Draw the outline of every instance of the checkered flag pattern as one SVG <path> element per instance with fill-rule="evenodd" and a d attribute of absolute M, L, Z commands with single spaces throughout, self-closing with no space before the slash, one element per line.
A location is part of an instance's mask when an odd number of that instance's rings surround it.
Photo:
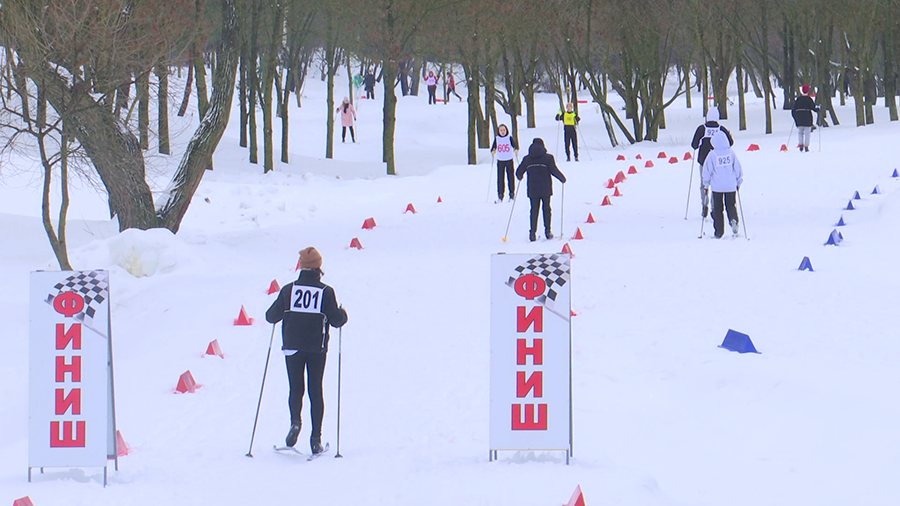
<path fill-rule="evenodd" d="M 533 274 L 544 279 L 545 283 L 545 289 L 544 293 L 536 297 L 534 301 L 567 320 L 569 319 L 569 312 L 568 308 L 555 309 L 555 303 L 559 293 L 570 280 L 570 259 L 559 254 L 551 255 L 540 255 L 532 258 L 516 267 L 506 283 L 506 285 L 514 289 L 516 280 L 525 274 Z"/>
<path fill-rule="evenodd" d="M 99 271 L 82 271 L 69 277 L 54 286 L 55 293 L 49 293 L 46 302 L 53 306 L 54 298 L 64 292 L 75 292 L 82 296 L 85 304 L 83 311 L 74 315 L 75 319 L 104 335 L 106 334 L 93 326 L 93 319 L 98 309 L 108 298 L 108 291 L 109 287 L 107 274 Z"/>

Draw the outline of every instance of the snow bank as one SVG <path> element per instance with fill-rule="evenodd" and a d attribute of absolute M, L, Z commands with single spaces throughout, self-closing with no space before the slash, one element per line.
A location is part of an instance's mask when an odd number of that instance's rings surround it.
<path fill-rule="evenodd" d="M 181 242 L 169 229 L 153 229 L 144 231 L 135 229 L 128 229 L 108 241 L 110 263 L 121 267 L 135 277 L 144 277 L 172 272 L 178 264 L 180 251 L 184 248 Z"/>

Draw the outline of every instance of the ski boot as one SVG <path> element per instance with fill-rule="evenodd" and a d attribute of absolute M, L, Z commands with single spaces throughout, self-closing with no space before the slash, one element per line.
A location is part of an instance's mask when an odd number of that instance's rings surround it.
<path fill-rule="evenodd" d="M 321 438 L 315 437 L 310 437 L 310 448 L 313 455 L 321 453 L 325 450 L 321 443 Z"/>
<path fill-rule="evenodd" d="M 296 444 L 299 434 L 301 430 L 301 424 L 298 422 L 291 425 L 289 432 L 285 440 L 286 447 L 292 447 Z"/>
<path fill-rule="evenodd" d="M 738 221 L 739 220 L 734 219 L 730 221 L 730 226 L 731 224 L 732 231 L 735 236 L 738 235 L 739 230 Z"/>

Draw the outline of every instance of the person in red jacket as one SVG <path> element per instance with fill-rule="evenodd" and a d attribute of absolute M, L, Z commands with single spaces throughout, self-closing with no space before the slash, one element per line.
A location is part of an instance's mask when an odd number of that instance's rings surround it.
<path fill-rule="evenodd" d="M 348 320 L 347 312 L 337 303 L 334 289 L 321 281 L 322 256 L 313 246 L 300 250 L 300 276 L 295 282 L 282 288 L 278 296 L 266 313 L 266 320 L 273 324 L 282 321 L 283 352 L 285 356 L 289 383 L 289 403 L 291 426 L 285 442 L 290 448 L 295 445 L 301 429 L 301 415 L 304 390 L 304 371 L 307 377 L 307 385 L 311 406 L 312 429 L 310 439 L 310 447 L 313 454 L 324 452 L 321 442 L 322 425 L 324 410 L 323 381 L 329 338 L 329 327 L 342 327 Z"/>
<path fill-rule="evenodd" d="M 456 96 L 461 103 L 462 98 L 456 91 L 456 87 L 455 78 L 451 72 L 447 72 L 446 82 L 447 82 L 447 95 L 448 100 L 451 93 Z"/>

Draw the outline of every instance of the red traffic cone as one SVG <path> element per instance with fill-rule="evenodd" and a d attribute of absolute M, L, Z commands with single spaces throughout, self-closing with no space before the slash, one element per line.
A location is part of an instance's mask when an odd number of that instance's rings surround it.
<path fill-rule="evenodd" d="M 612 203 L 608 195 L 606 196 L 605 196 L 601 204 L 601 206 L 608 206 L 612 205 Z"/>
<path fill-rule="evenodd" d="M 655 167 L 654 166 L 652 160 L 648 160 L 645 164 L 645 168 Z"/>
<path fill-rule="evenodd" d="M 362 247 L 360 240 L 358 238 L 354 237 L 351 241 L 349 248 L 354 248 L 359 250 L 363 249 L 363 245 Z"/>
<path fill-rule="evenodd" d="M 118 429 L 116 432 L 116 446 L 117 456 L 121 457 L 129 455 L 130 451 L 130 448 L 125 441 L 120 431 Z"/>
<path fill-rule="evenodd" d="M 589 215 L 586 221 L 586 223 L 595 223 L 595 220 L 591 212 Z"/>
<path fill-rule="evenodd" d="M 33 502 L 32 501 L 29 496 L 26 496 L 15 500 L 13 506 L 34 506 Z"/>
<path fill-rule="evenodd" d="M 370 217 L 365 220 L 362 229 L 369 230 L 370 230 L 376 227 L 376 224 L 374 218 Z"/>
<path fill-rule="evenodd" d="M 637 174 L 638 172 L 638 171 L 635 166 L 631 165 L 628 171 L 628 174 Z"/>
<path fill-rule="evenodd" d="M 690 160 L 693 158 L 690 152 L 686 152 L 683 158 L 683 160 Z"/>
<path fill-rule="evenodd" d="M 224 355 L 222 351 L 219 343 L 217 339 L 210 342 L 206 351 L 206 355 L 210 355 L 219 356 L 220 358 L 224 358 Z"/>
<path fill-rule="evenodd" d="M 404 214 L 410 212 L 414 213 L 412 214 L 417 214 L 417 212 L 412 203 L 409 203 L 404 212 Z"/>
<path fill-rule="evenodd" d="M 666 152 L 662 151 L 658 153 L 658 157 L 659 159 L 663 159 L 667 158 Z"/>
<path fill-rule="evenodd" d="M 578 227 L 575 234 L 572 238 L 572 240 L 582 240 L 585 238 L 584 237 L 580 229 L 580 227 Z"/>
<path fill-rule="evenodd" d="M 276 280 L 273 279 L 268 290 L 267 291 L 267 295 L 270 295 L 274 293 L 278 293 L 279 292 L 281 288 Z"/>
<path fill-rule="evenodd" d="M 618 161 L 624 160 L 626 159 L 624 155 L 620 154 L 619 154 L 616 159 Z"/>
<path fill-rule="evenodd" d="M 786 145 L 787 144 L 783 144 L 780 149 L 781 152 L 787 152 L 788 150 L 788 149 Z"/>
<path fill-rule="evenodd" d="M 640 160 L 642 159 L 642 155 L 640 154 L 639 153 L 636 157 L 636 159 Z"/>
<path fill-rule="evenodd" d="M 606 187 L 606 188 L 611 189 L 615 187 L 616 185 L 616 180 L 615 182 L 612 178 L 610 179 L 609 179 L 607 184 Z"/>
<path fill-rule="evenodd" d="M 199 386 L 194 379 L 190 371 L 188 370 L 179 377 L 179 380 L 176 388 L 176 392 L 181 393 L 194 393 Z"/>
<path fill-rule="evenodd" d="M 255 319 L 248 316 L 244 307 L 242 305 L 238 318 L 234 320 L 234 326 L 246 326 L 253 325 Z"/>
<path fill-rule="evenodd" d="M 616 187 L 614 192 L 613 195 L 614 196 L 618 197 L 622 196 L 622 193 L 619 191 L 618 187 Z"/>
<path fill-rule="evenodd" d="M 759 145 L 757 144 L 750 144 L 747 150 L 748 151 L 759 151 L 760 149 Z"/>
<path fill-rule="evenodd" d="M 615 182 L 616 184 L 624 182 L 627 178 L 623 171 L 619 171 L 616 176 L 615 178 Z M 652 163 L 650 162 L 648 161 L 648 163 Z"/>
<path fill-rule="evenodd" d="M 671 164 L 679 163 L 678 162 L 678 158 L 673 156 L 673 157 L 670 158 L 668 162 Z"/>
<path fill-rule="evenodd" d="M 582 490 L 581 491 L 580 485 L 578 485 L 569 501 L 565 506 L 586 506 Z"/>
<path fill-rule="evenodd" d="M 578 313 L 574 310 L 570 310 L 571 312 L 571 316 L 574 317 L 578 316 Z"/>
<path fill-rule="evenodd" d="M 562 254 L 569 254 L 573 259 L 575 256 L 569 244 L 567 242 L 563 247 L 561 251 Z"/>
<path fill-rule="evenodd" d="M 443 202 L 441 197 L 439 196 L 437 200 L 437 203 L 441 203 Z"/>

